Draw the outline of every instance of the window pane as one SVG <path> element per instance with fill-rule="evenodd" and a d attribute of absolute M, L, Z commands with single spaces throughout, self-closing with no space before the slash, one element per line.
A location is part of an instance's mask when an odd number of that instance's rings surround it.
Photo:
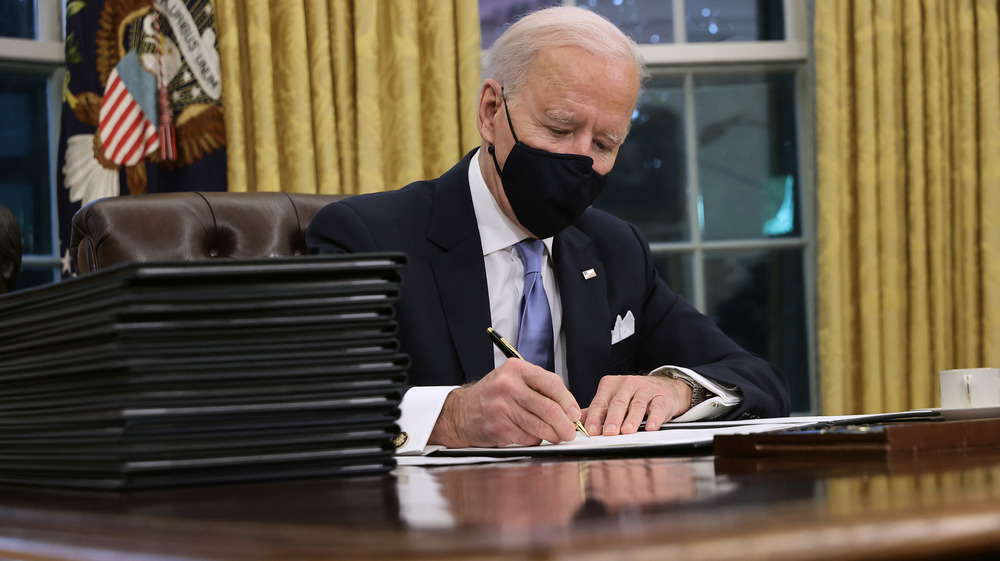
<path fill-rule="evenodd" d="M 669 43 L 674 42 L 672 0 L 576 0 L 575 4 L 592 10 L 602 15 L 617 25 L 638 43 L 654 44 L 659 43 Z M 479 0 L 482 43 L 484 49 L 489 48 L 510 23 L 527 13 L 545 7 L 565 4 L 562 0 Z"/>
<path fill-rule="evenodd" d="M 7 37 L 32 39 L 36 38 L 35 11 L 35 0 L 0 0 L 0 37 Z"/>
<path fill-rule="evenodd" d="M 58 269 L 54 267 L 40 266 L 23 266 L 14 287 L 15 291 L 52 283 L 59 280 Z"/>
<path fill-rule="evenodd" d="M 641 44 L 674 43 L 673 19 L 673 5 L 672 0 L 576 0 L 577 5 L 587 7 L 602 15 L 614 23 L 636 42 Z"/>
<path fill-rule="evenodd" d="M 605 189 L 595 203 L 596 207 L 609 212 L 638 226 L 651 242 L 680 241 L 689 239 L 683 126 L 684 96 L 681 78 L 654 76 L 640 98 L 629 134 L 621 148 Z"/>
<path fill-rule="evenodd" d="M 801 235 L 797 141 L 795 115 L 794 72 L 776 72 L 714 77 L 695 77 L 695 111 L 703 236 L 705 240 L 746 239 Z"/>
<path fill-rule="evenodd" d="M 776 250 L 735 250 L 706 252 L 705 265 L 707 314 L 717 323 L 722 330 L 744 348 L 771 361 L 786 375 L 790 383 L 793 412 L 804 412 L 810 409 L 809 389 L 808 340 L 806 323 L 802 249 L 780 249 Z"/>
<path fill-rule="evenodd" d="M 505 30 L 508 25 L 514 22 L 526 13 L 545 7 L 563 4 L 561 0 L 478 0 L 481 29 L 481 42 L 483 50 L 489 48 L 493 43 Z"/>
<path fill-rule="evenodd" d="M 685 0 L 686 33 L 688 42 L 752 41 L 771 40 L 785 40 L 783 0 Z"/>
<path fill-rule="evenodd" d="M 660 276 L 672 290 L 680 295 L 690 302 L 694 302 L 693 276 L 692 265 L 692 256 L 690 252 L 665 252 L 663 253 L 653 253 L 652 258 L 653 264 Z"/>
<path fill-rule="evenodd" d="M 0 204 L 8 208 L 17 219 L 22 231 L 24 254 L 52 255 L 52 248 L 49 145 L 47 76 L 6 73 L 0 72 L 0 171 Z"/>

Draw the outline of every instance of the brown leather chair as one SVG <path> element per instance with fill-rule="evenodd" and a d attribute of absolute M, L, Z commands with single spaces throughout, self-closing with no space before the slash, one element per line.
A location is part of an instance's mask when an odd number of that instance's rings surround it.
<path fill-rule="evenodd" d="M 98 200 L 82 208 L 74 217 L 71 238 L 71 254 L 75 261 L 77 272 L 81 274 L 124 262 L 195 260 L 217 258 L 263 258 L 305 255 L 305 233 L 311 219 L 320 208 L 345 196 L 272 192 L 242 193 L 218 192 L 182 192 L 123 196 Z"/>

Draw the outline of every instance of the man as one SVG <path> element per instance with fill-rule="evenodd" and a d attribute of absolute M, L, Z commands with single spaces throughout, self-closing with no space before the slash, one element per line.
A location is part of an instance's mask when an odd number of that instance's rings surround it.
<path fill-rule="evenodd" d="M 22 247 L 21 232 L 16 218 L 6 207 L 0 206 L 0 294 L 12 291 L 19 275 L 22 259 Z"/>
<path fill-rule="evenodd" d="M 627 132 L 645 71 L 635 44 L 610 23 L 594 13 L 575 7 L 557 7 L 535 12 L 511 26 L 487 53 L 476 118 L 483 144 L 438 179 L 411 184 L 397 191 L 352 197 L 324 208 L 311 222 L 306 242 L 313 253 L 399 251 L 408 255 L 397 313 L 401 345 L 412 361 L 408 379 L 414 386 L 404 396 L 400 424 L 411 440 L 406 449 L 421 449 L 426 443 L 450 446 L 498 446 L 574 439 L 574 422 L 581 419 L 589 433 L 612 435 L 635 432 L 645 418 L 647 431 L 670 419 L 782 416 L 788 413 L 788 387 L 783 375 L 767 362 L 739 348 L 708 319 L 672 292 L 653 270 L 647 242 L 635 227 L 589 206 L 599 194 Z M 507 359 L 492 346 L 485 329 L 492 326 L 534 360 Z"/>

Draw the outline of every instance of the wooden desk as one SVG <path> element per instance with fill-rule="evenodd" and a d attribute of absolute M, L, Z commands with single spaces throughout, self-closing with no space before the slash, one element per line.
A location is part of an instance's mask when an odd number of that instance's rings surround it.
<path fill-rule="evenodd" d="M 121 494 L 99 494 L 0 486 L 0 559 L 148 560 L 503 559 L 637 559 L 690 561 L 700 559 L 839 559 L 995 559 L 1000 550 L 1000 456 L 988 457 L 951 456 L 947 460 L 806 465 L 716 462 L 712 456 L 528 461 L 455 467 L 401 468 L 389 476 L 202 488 Z"/>

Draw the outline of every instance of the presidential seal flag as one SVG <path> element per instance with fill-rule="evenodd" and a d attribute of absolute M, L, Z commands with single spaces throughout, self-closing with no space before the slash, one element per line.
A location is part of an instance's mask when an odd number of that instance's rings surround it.
<path fill-rule="evenodd" d="M 73 214 L 83 205 L 100 198 L 141 193 L 226 190 L 226 158 L 221 77 L 214 6 L 211 0 L 74 0 L 66 3 L 66 73 L 63 88 L 62 134 L 60 138 L 57 191 L 64 274 L 70 274 L 69 241 Z"/>

